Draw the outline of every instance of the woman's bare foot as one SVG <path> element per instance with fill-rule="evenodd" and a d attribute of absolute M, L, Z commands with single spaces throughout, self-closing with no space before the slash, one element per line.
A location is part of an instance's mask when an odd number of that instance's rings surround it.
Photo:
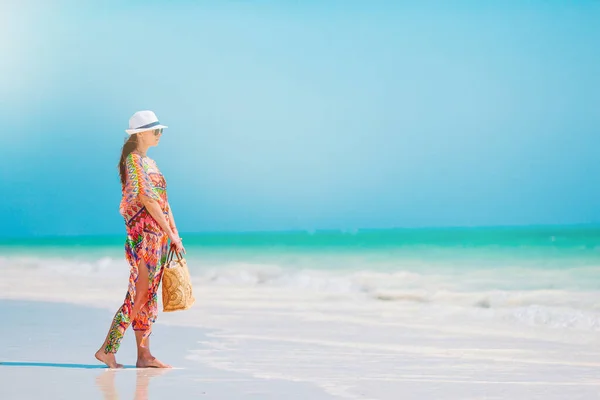
<path fill-rule="evenodd" d="M 152 356 L 145 356 L 141 358 L 138 358 L 136 365 L 137 368 L 172 368 L 170 365 L 163 363 L 154 357 Z"/>
<path fill-rule="evenodd" d="M 111 353 L 106 353 L 101 349 L 96 352 L 95 357 L 98 360 L 102 362 L 108 366 L 110 368 L 123 368 L 123 365 L 116 362 L 115 354 Z"/>

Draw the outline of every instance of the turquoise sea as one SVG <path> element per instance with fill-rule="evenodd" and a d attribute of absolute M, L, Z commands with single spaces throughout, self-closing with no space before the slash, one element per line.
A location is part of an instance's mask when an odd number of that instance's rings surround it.
<path fill-rule="evenodd" d="M 556 226 L 397 229 L 386 230 L 263 232 L 182 234 L 192 274 L 200 275 L 211 273 L 216 281 L 236 278 L 249 280 L 256 279 L 258 283 L 273 283 L 285 275 L 288 279 L 299 274 L 330 273 L 336 276 L 360 273 L 377 273 L 388 278 L 404 273 L 422 277 L 445 277 L 455 288 L 490 290 L 539 289 L 599 290 L 600 283 L 600 226 L 590 225 Z M 55 237 L 0 240 L 1 268 L 19 265 L 42 268 L 47 264 L 57 265 L 63 262 L 64 267 L 79 272 L 92 268 L 109 270 L 109 265 L 122 265 L 124 235 L 88 237 Z M 428 291 L 436 288 L 434 280 L 426 283 Z"/>

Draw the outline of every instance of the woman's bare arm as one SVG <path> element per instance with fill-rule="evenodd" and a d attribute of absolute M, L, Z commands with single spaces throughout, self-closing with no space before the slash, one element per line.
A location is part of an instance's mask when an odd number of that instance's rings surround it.
<path fill-rule="evenodd" d="M 165 216 L 158 202 L 155 200 L 141 194 L 140 198 L 143 204 L 151 215 L 157 222 L 162 229 L 168 236 L 174 243 L 178 238 L 169 225 Z"/>
<path fill-rule="evenodd" d="M 177 229 L 170 204 L 169 205 L 168 207 L 169 211 L 169 220 L 171 229 L 173 230 L 176 235 L 178 235 L 178 229 Z"/>
<path fill-rule="evenodd" d="M 142 195 L 141 200 L 144 205 L 150 214 L 157 222 L 163 230 L 168 236 L 178 252 L 185 254 L 186 252 L 181 240 L 176 230 L 174 232 L 169 224 L 160 206 L 157 201 L 150 198 L 146 196 Z"/>

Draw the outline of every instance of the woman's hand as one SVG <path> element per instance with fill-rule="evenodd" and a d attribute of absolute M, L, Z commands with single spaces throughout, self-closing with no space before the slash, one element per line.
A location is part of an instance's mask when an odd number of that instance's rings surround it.
<path fill-rule="evenodd" d="M 182 243 L 182 239 L 177 235 L 175 237 L 171 238 L 171 246 L 175 247 L 175 249 L 178 253 L 182 254 L 186 254 L 185 249 Z"/>

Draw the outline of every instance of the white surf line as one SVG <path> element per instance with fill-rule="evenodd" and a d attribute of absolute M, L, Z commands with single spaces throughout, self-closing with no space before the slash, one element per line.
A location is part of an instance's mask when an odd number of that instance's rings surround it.
<path fill-rule="evenodd" d="M 469 352 L 459 349 L 452 349 L 422 346 L 382 345 L 372 343 L 358 342 L 344 342 L 313 339 L 304 339 L 251 335 L 229 334 L 224 332 L 222 333 L 211 333 L 206 336 L 223 339 L 240 340 L 276 341 L 281 342 L 317 345 L 328 347 L 334 347 L 358 349 L 384 350 L 405 353 L 428 355 L 436 357 L 470 359 L 476 360 L 513 362 L 532 364 L 570 366 L 600 367 L 600 363 L 582 362 L 553 361 L 549 360 L 521 359 L 512 357 L 493 355 L 475 354 L 473 351 Z M 476 349 L 475 353 L 490 353 L 495 352 L 494 350 Z M 513 353 L 518 354 L 520 351 L 516 348 Z M 507 352 L 512 350 L 502 350 L 502 352 Z"/>
<path fill-rule="evenodd" d="M 418 382 L 441 383 L 455 383 L 466 384 L 464 383 L 486 384 L 533 385 L 541 385 L 548 386 L 546 385 L 561 386 L 600 386 L 600 382 L 593 382 L 579 381 L 575 382 L 565 381 L 561 382 L 553 381 L 503 381 L 481 380 L 477 380 L 445 379 L 429 378 L 407 377 L 400 376 L 397 378 L 366 378 L 363 380 L 374 381 L 395 382 L 399 381 L 406 382 Z"/>

